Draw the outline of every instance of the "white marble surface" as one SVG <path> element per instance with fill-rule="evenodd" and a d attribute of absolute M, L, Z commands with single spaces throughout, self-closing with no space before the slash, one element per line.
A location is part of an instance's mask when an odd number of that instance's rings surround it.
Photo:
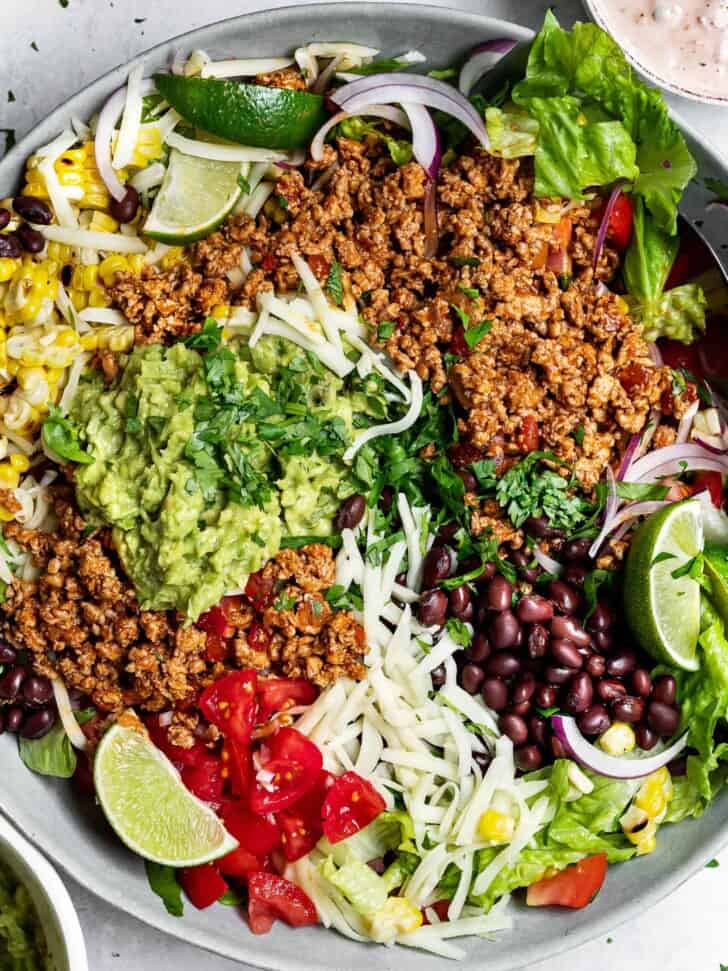
<path fill-rule="evenodd" d="M 200 25 L 263 7 L 284 6 L 287 0 L 89 0 L 9 0 L 0 0 L 0 128 L 14 128 L 19 138 L 54 107 L 92 79 L 156 43 Z M 721 857 L 722 866 L 704 870 L 646 915 L 635 902 L 635 919 L 605 937 L 560 957 L 533 967 L 533 971 L 679 971 L 720 971 L 721 963 L 728 964 L 728 939 L 723 932 L 728 891 L 728 850 Z M 90 896 L 69 879 L 68 886 L 77 904 L 88 942 L 90 971 L 152 971 L 174 967 L 181 971 L 229 971 L 243 966 L 211 955 L 164 936 Z M 459 7 L 511 19 L 534 27 L 540 22 L 547 4 L 537 0 L 455 0 Z M 728 156 L 728 112 L 672 98 L 688 121 Z M 577 0 L 554 4 L 562 23 L 570 22 L 583 14 Z M 7 101 L 11 89 L 16 101 Z M 487 968 L 487 948 L 482 961 Z"/>

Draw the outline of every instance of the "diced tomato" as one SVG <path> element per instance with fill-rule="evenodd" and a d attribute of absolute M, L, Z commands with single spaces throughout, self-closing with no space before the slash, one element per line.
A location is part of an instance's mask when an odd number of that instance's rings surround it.
<path fill-rule="evenodd" d="M 315 784 L 316 776 L 310 772 L 298 761 L 283 759 L 271 759 L 262 770 L 271 778 L 263 784 L 257 782 L 250 796 L 250 805 L 254 812 L 261 814 L 276 813 L 293 805 Z"/>
<path fill-rule="evenodd" d="M 371 784 L 356 773 L 349 771 L 337 778 L 327 793 L 322 808 L 323 833 L 331 843 L 336 843 L 354 834 L 367 825 L 381 813 L 386 807 L 384 799 Z"/>
<path fill-rule="evenodd" d="M 200 758 L 209 753 L 203 742 L 197 741 L 189 748 L 185 748 L 172 744 L 169 740 L 167 728 L 159 724 L 159 716 L 153 715 L 145 718 L 145 724 L 154 743 L 170 760 L 180 772 L 183 767 L 195 765 Z"/>
<path fill-rule="evenodd" d="M 239 803 L 229 802 L 225 806 L 221 815 L 226 828 L 235 838 L 242 847 L 257 857 L 264 857 L 268 854 L 280 843 L 281 837 L 279 828 L 265 817 L 256 814 L 247 809 Z"/>
<path fill-rule="evenodd" d="M 633 206 L 629 195 L 623 193 L 618 196 L 611 213 L 607 230 L 607 239 L 612 242 L 619 252 L 624 252 L 627 248 L 631 239 L 633 227 Z M 598 213 L 600 224 L 604 211 L 604 206 L 602 206 Z"/>
<path fill-rule="evenodd" d="M 665 365 L 675 370 L 686 370 L 699 379 L 703 374 L 699 352 L 696 344 L 688 345 L 676 340 L 661 340 L 658 345 Z"/>
<path fill-rule="evenodd" d="M 215 862 L 221 873 L 227 876 L 245 880 L 250 872 L 261 870 L 261 860 L 251 853 L 242 847 L 238 848 Z"/>
<path fill-rule="evenodd" d="M 184 868 L 177 871 L 179 881 L 193 905 L 199 909 L 205 909 L 217 901 L 228 889 L 228 884 L 221 875 L 215 865 L 209 863 L 190 868 Z"/>
<path fill-rule="evenodd" d="M 687 483 L 681 481 L 677 477 L 665 476 L 660 481 L 660 485 L 668 487 L 668 491 L 664 500 L 671 502 L 677 502 L 689 497 L 693 494 L 692 487 Z"/>
<path fill-rule="evenodd" d="M 246 634 L 247 640 L 250 647 L 257 651 L 267 652 L 270 646 L 270 632 L 260 623 L 253 620 Z"/>
<path fill-rule="evenodd" d="M 196 622 L 196 626 L 208 633 L 223 638 L 230 638 L 234 632 L 229 622 L 221 605 L 217 605 L 199 616 Z"/>
<path fill-rule="evenodd" d="M 296 760 L 313 776 L 311 786 L 317 781 L 322 768 L 323 762 L 321 753 L 317 746 L 305 735 L 293 728 L 283 727 L 271 738 L 268 745 L 272 759 Z"/>
<path fill-rule="evenodd" d="M 258 680 L 259 716 L 260 721 L 265 721 L 273 714 L 295 705 L 311 705 L 318 695 L 318 690 L 313 683 L 304 678 L 275 678 L 271 677 Z"/>
<path fill-rule="evenodd" d="M 264 270 L 268 272 L 273 272 L 277 269 L 278 261 L 272 252 L 268 251 L 264 256 L 261 262 L 261 265 Z"/>
<path fill-rule="evenodd" d="M 247 799 L 253 783 L 254 774 L 252 762 L 252 754 L 249 748 L 239 745 L 231 739 L 225 739 L 221 754 L 223 778 L 228 781 L 230 791 L 237 797 Z"/>
<path fill-rule="evenodd" d="M 230 650 L 230 646 L 229 642 L 219 635 L 208 633 L 206 637 L 205 655 L 207 662 L 214 663 L 223 661 L 229 656 Z"/>
<path fill-rule="evenodd" d="M 323 834 L 323 830 L 320 821 L 312 826 L 307 822 L 303 815 L 297 808 L 298 804 L 289 809 L 279 812 L 276 817 L 281 833 L 282 849 L 287 861 L 293 862 L 303 857 L 313 849 Z"/>
<path fill-rule="evenodd" d="M 319 281 L 325 281 L 330 271 L 330 262 L 326 257 L 321 254 L 314 253 L 307 256 L 308 262 L 311 269 L 314 274 Z"/>
<path fill-rule="evenodd" d="M 221 800 L 224 782 L 221 760 L 207 751 L 193 764 L 184 766 L 181 771 L 182 780 L 187 788 L 200 799 L 207 802 L 217 803 Z"/>
<path fill-rule="evenodd" d="M 316 924 L 318 919 L 315 906 L 303 890 L 288 880 L 280 876 L 262 871 L 250 873 L 248 880 L 248 891 L 249 895 L 248 918 L 252 932 L 256 934 L 267 933 L 275 919 L 280 919 L 291 926 L 296 927 Z"/>
<path fill-rule="evenodd" d="M 535 269 L 543 269 L 546 265 L 549 253 L 549 247 L 548 242 L 542 241 L 535 250 L 532 260 L 532 267 Z"/>
<path fill-rule="evenodd" d="M 262 610 L 269 605 L 273 598 L 275 587 L 273 577 L 264 575 L 262 570 L 250 575 L 245 587 L 245 594 L 253 606 L 257 610 Z"/>
<path fill-rule="evenodd" d="M 723 485 L 721 473 L 717 471 L 699 471 L 693 477 L 691 488 L 692 495 L 695 495 L 705 490 L 708 491 L 713 505 L 720 509 L 722 507 L 723 495 Z"/>
<path fill-rule="evenodd" d="M 451 901 L 446 899 L 437 901 L 431 905 L 432 911 L 433 909 L 441 922 L 448 920 L 448 912 Z M 430 923 L 429 919 L 424 908 L 423 910 L 423 923 L 426 925 Z M 430 909 L 429 907 L 425 909 Z"/>
<path fill-rule="evenodd" d="M 571 259 L 568 250 L 572 234 L 572 222 L 569 216 L 563 216 L 559 223 L 554 226 L 546 260 L 546 267 L 558 275 L 569 274 L 571 270 Z"/>
<path fill-rule="evenodd" d="M 525 453 L 529 453 L 538 449 L 539 443 L 539 427 L 536 418 L 532 415 L 527 415 L 522 419 L 519 431 L 517 435 L 517 443 L 520 450 Z"/>
<path fill-rule="evenodd" d="M 257 676 L 255 670 L 247 669 L 240 671 L 234 671 L 217 680 L 203 691 L 199 699 L 199 707 L 207 719 L 218 727 L 225 735 L 241 745 L 248 745 L 257 720 Z"/>
<path fill-rule="evenodd" d="M 465 339 L 465 334 L 463 325 L 459 323 L 454 327 L 449 348 L 449 352 L 462 358 L 469 357 L 471 350 Z"/>
<path fill-rule="evenodd" d="M 584 907 L 593 900 L 603 884 L 607 869 L 607 854 L 598 854 L 584 859 L 568 867 L 552 877 L 544 879 L 533 884 L 528 888 L 526 901 L 529 906 L 562 906 L 576 909 Z"/>

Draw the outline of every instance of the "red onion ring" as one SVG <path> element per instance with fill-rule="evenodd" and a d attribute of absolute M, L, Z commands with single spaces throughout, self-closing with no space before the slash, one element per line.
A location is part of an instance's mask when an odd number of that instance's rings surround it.
<path fill-rule="evenodd" d="M 119 179 L 111 163 L 111 142 L 117 121 L 123 110 L 126 98 L 126 85 L 113 94 L 106 103 L 99 116 L 97 124 L 94 143 L 96 164 L 102 179 L 112 197 L 117 201 L 121 201 L 126 195 L 126 188 Z M 152 94 L 156 89 L 153 81 L 149 79 L 141 82 L 141 93 L 142 97 Z"/>
<path fill-rule="evenodd" d="M 724 455 L 728 454 L 728 448 L 718 448 L 712 445 L 701 438 L 696 436 L 693 440 L 694 442 L 714 455 Z"/>
<path fill-rule="evenodd" d="M 659 347 L 656 342 L 649 342 L 647 346 L 651 357 L 656 366 L 660 367 L 663 366 L 664 361 Z"/>
<path fill-rule="evenodd" d="M 541 567 L 548 573 L 556 576 L 560 576 L 564 569 L 563 565 L 541 550 L 538 546 L 534 546 L 532 551 L 534 557 Z"/>
<path fill-rule="evenodd" d="M 470 102 L 449 85 L 436 79 L 414 75 L 404 76 L 394 73 L 385 73 L 363 78 L 345 85 L 334 93 L 331 100 L 344 110 L 353 113 L 371 104 L 394 103 L 418 104 L 444 111 L 463 123 L 485 149 L 489 149 L 489 139 L 483 120 Z"/>
<path fill-rule="evenodd" d="M 402 108 L 410 123 L 413 139 L 412 145 L 414 157 L 425 170 L 430 179 L 435 180 L 438 174 L 441 160 L 441 144 L 438 130 L 426 108 L 418 104 L 403 103 Z"/>
<path fill-rule="evenodd" d="M 310 89 L 312 93 L 323 94 L 328 87 L 329 83 L 334 75 L 338 66 L 343 58 L 343 54 L 339 54 L 331 60 L 324 70 L 319 75 L 313 84 Z"/>
<path fill-rule="evenodd" d="M 510 38 L 497 38 L 485 42 L 475 47 L 461 68 L 458 83 L 459 91 L 467 97 L 475 86 L 487 72 L 491 70 L 502 58 L 516 47 L 518 42 Z"/>
<path fill-rule="evenodd" d="M 663 476 L 701 470 L 728 473 L 728 458 L 717 457 L 696 443 L 673 444 L 654 451 L 643 457 L 633 464 L 624 481 L 639 482 L 652 482 Z"/>
<path fill-rule="evenodd" d="M 425 188 L 423 208 L 423 225 L 425 238 L 424 255 L 426 259 L 432 259 L 436 255 L 439 242 L 438 227 L 436 179 L 430 178 Z"/>
<path fill-rule="evenodd" d="M 180 76 L 184 76 L 184 70 L 187 59 L 187 56 L 181 48 L 177 48 L 174 53 L 170 63 L 170 71 L 173 75 Z"/>
<path fill-rule="evenodd" d="M 692 402 L 680 420 L 676 437 L 676 444 L 682 444 L 688 441 L 693 421 L 701 403 L 698 398 L 694 402 Z"/>
<path fill-rule="evenodd" d="M 340 111 L 333 115 L 318 131 L 311 142 L 310 151 L 312 159 L 319 162 L 323 157 L 323 150 L 326 136 L 328 132 L 342 121 L 350 117 L 363 116 L 379 117 L 405 128 L 409 127 L 409 120 L 405 112 L 390 105 L 371 104 L 358 111 Z"/>
<path fill-rule="evenodd" d="M 581 734 L 574 719 L 568 716 L 554 715 L 551 720 L 554 731 L 572 758 L 587 768 L 609 778 L 636 779 L 651 774 L 669 763 L 683 751 L 687 744 L 687 732 L 665 750 L 655 755 L 638 758 L 627 758 L 609 755 L 596 747 Z"/>
<path fill-rule="evenodd" d="M 630 438 L 616 477 L 617 481 L 622 481 L 625 477 L 635 457 L 635 455 L 640 446 L 641 436 L 637 434 L 633 434 Z"/>
<path fill-rule="evenodd" d="M 606 204 L 596 239 L 593 260 L 593 270 L 596 272 L 599 260 L 606 238 L 612 213 L 621 194 L 624 185 L 627 184 L 625 180 L 621 180 L 616 183 L 611 192 Z"/>
<path fill-rule="evenodd" d="M 289 159 L 275 163 L 275 164 L 284 169 L 296 169 L 303 165 L 306 160 L 306 152 L 302 149 L 297 149 L 292 152 Z"/>

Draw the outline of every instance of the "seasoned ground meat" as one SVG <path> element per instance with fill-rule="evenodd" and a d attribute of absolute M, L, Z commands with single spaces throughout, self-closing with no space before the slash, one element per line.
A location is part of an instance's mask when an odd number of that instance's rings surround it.
<path fill-rule="evenodd" d="M 257 75 L 254 82 L 259 85 L 284 89 L 304 91 L 307 89 L 306 81 L 297 66 L 293 65 L 270 73 Z"/>

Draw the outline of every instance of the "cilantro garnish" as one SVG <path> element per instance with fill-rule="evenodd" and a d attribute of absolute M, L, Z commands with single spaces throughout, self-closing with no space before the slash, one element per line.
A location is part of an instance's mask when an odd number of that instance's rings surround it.
<path fill-rule="evenodd" d="M 243 195 L 249 195 L 251 191 L 250 183 L 246 177 L 241 174 L 237 176 L 237 185 L 242 191 Z"/>
<path fill-rule="evenodd" d="M 482 338 L 486 336 L 491 330 L 493 323 L 491 320 L 483 320 L 478 324 L 465 329 L 464 334 L 465 341 L 471 349 L 475 348 Z"/>
<path fill-rule="evenodd" d="M 572 532 L 584 524 L 593 512 L 593 505 L 574 493 L 577 485 L 574 477 L 567 479 L 544 465 L 544 461 L 562 464 L 552 452 L 531 452 L 525 459 L 510 468 L 499 480 L 496 487 L 496 498 L 516 527 L 520 527 L 529 517 L 544 515 L 552 526 Z"/>
<path fill-rule="evenodd" d="M 278 596 L 273 605 L 275 610 L 281 612 L 290 610 L 294 608 L 297 602 L 297 597 L 288 594 L 284 591 L 281 591 Z"/>
<path fill-rule="evenodd" d="M 377 328 L 376 337 L 378 342 L 383 343 L 387 341 L 393 334 L 397 326 L 395 322 L 386 320 L 380 323 Z"/>
<path fill-rule="evenodd" d="M 343 290 L 342 269 L 341 265 L 337 260 L 333 260 L 330 267 L 327 279 L 324 286 L 334 302 L 340 306 L 343 302 Z"/>

